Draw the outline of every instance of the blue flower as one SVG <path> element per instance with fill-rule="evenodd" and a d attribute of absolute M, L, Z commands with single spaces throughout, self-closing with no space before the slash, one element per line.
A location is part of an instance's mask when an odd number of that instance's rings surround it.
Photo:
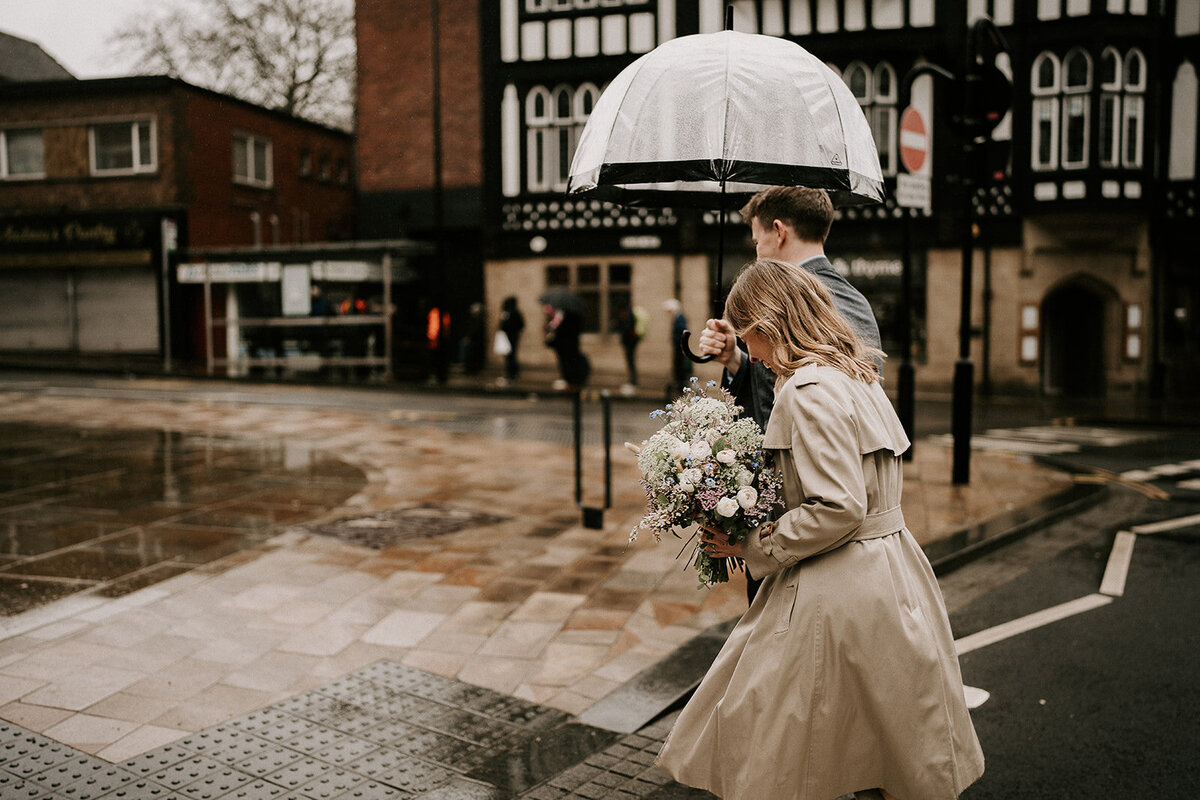
<path fill-rule="evenodd" d="M 707 387 L 712 387 L 717 385 L 717 382 L 714 380 L 709 380 L 706 384 Z"/>

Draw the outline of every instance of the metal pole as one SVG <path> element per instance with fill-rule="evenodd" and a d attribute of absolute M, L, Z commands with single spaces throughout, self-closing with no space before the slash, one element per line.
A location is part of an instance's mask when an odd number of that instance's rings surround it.
<path fill-rule="evenodd" d="M 608 391 L 603 391 L 601 395 L 603 418 L 604 470 L 605 490 L 605 509 L 610 508 L 612 504 L 612 475 L 611 452 L 611 397 Z"/>
<path fill-rule="evenodd" d="M 972 402 L 974 367 L 970 359 L 972 282 L 973 272 L 973 228 L 971 202 L 974 183 L 972 178 L 977 148 L 975 142 L 968 142 L 964 148 L 962 184 L 963 189 L 962 252 L 960 308 L 959 353 L 955 366 L 953 384 L 952 423 L 953 450 L 952 483 L 959 486 L 970 482 L 970 443 L 972 427 Z"/>
<path fill-rule="evenodd" d="M 915 370 L 912 361 L 912 314 L 911 307 L 912 289 L 911 218 L 906 214 L 903 220 L 902 273 L 900 316 L 902 358 L 898 375 L 898 397 L 897 402 L 899 419 L 910 441 L 910 445 L 903 455 L 903 460 L 912 461 L 915 444 Z"/>
<path fill-rule="evenodd" d="M 581 392 L 576 391 L 573 396 L 574 444 L 575 490 L 575 497 L 577 505 L 582 505 L 582 409 Z"/>

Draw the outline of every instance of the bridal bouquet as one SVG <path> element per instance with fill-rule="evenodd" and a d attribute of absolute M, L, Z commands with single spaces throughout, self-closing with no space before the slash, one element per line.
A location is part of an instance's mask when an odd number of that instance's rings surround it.
<path fill-rule="evenodd" d="M 638 447 L 629 445 L 636 452 L 648 503 L 647 511 L 629 538 L 635 539 L 640 529 L 652 530 L 657 541 L 667 532 L 681 539 L 680 531 L 699 523 L 727 532 L 733 542 L 743 541 L 748 533 L 770 519 L 771 511 L 783 507 L 780 477 L 768 464 L 763 447 L 763 432 L 753 419 L 739 416 L 742 410 L 727 391 L 710 381 L 703 390 L 695 386 L 697 378 L 691 378 L 693 385 L 685 388 L 681 398 L 650 415 L 667 419 L 662 428 Z M 739 558 L 711 558 L 695 542 L 693 562 L 701 588 L 729 580 L 729 570 L 742 567 Z M 696 538 L 695 530 L 687 540 L 690 545 Z"/>

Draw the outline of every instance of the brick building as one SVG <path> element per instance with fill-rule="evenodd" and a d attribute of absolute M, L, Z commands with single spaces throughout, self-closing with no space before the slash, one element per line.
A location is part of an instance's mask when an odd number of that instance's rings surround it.
<path fill-rule="evenodd" d="M 890 199 L 881 206 L 840 212 L 827 248 L 833 260 L 872 300 L 894 371 L 902 334 L 900 275 L 908 241 L 915 289 L 912 317 L 919 387 L 948 387 L 959 354 L 960 229 L 976 223 L 970 328 L 977 383 L 997 390 L 1096 397 L 1159 392 L 1182 396 L 1195 389 L 1200 365 L 1200 295 L 1196 265 L 1197 54 L 1200 50 L 1200 4 L 1193 0 L 806 0 L 735 0 L 735 29 L 791 38 L 828 63 L 851 86 L 874 130 Z M 491 325 L 502 298 L 513 294 L 530 318 L 543 291 L 564 286 L 582 296 L 589 311 L 583 346 L 601 372 L 623 372 L 613 310 L 627 298 L 655 312 L 665 297 L 676 296 L 695 322 L 708 315 L 716 236 L 715 215 L 676 209 L 624 209 L 564 196 L 574 143 L 602 86 L 637 57 L 670 38 L 721 29 L 724 0 L 506 0 L 485 4 L 444 0 L 431 4 L 438 12 L 441 90 L 434 92 L 429 2 L 371 0 L 359 3 L 361 217 L 383 230 L 425 227 L 442 208 L 457 261 L 444 267 L 457 286 L 474 293 L 480 270 Z M 912 86 L 931 201 L 925 208 L 900 207 L 894 198 L 901 162 L 900 85 L 909 68 L 928 61 L 961 72 L 974 20 L 989 17 L 1010 44 L 999 63 L 1015 85 L 1012 110 L 993 135 L 1012 146 L 1004 176 L 965 196 L 951 115 L 961 102 L 958 90 L 925 76 Z M 644 374 L 664 376 L 669 362 L 665 317 L 656 313 L 641 355 Z M 752 253 L 736 220 L 725 275 Z M 550 352 L 527 347 L 527 361 L 550 365 Z M 428 134 L 443 131 L 441 154 Z M 479 243 L 478 265 L 467 257 Z"/>
<path fill-rule="evenodd" d="M 188 249 L 227 247 L 270 249 L 352 239 L 354 233 L 351 135 L 165 77 L 130 77 L 94 80 L 26 82 L 0 84 L 0 298 L 0 356 L 5 362 L 77 364 L 100 361 L 131 366 L 159 366 L 173 358 L 175 368 L 204 363 L 209 345 L 204 332 L 206 298 L 218 317 L 235 308 L 238 293 L 231 283 L 214 287 L 180 281 L 176 261 Z M 278 295 L 279 287 L 259 286 L 258 294 Z"/>

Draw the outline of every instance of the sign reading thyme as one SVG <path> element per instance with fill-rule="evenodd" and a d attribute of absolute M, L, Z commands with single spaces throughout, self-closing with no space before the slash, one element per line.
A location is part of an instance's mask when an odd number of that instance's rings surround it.
<path fill-rule="evenodd" d="M 57 217 L 27 217 L 0 219 L 0 247 L 9 252 L 23 251 L 32 252 L 142 248 L 150 245 L 148 233 L 150 220 L 136 216 L 108 215 L 103 216 L 81 215 L 64 215 Z"/>

